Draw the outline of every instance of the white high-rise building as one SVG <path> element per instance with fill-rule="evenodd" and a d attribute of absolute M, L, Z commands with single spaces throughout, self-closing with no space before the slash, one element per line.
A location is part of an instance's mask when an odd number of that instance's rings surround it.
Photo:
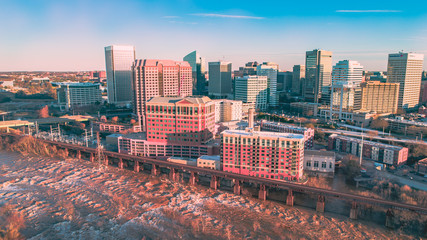
<path fill-rule="evenodd" d="M 277 93 L 277 79 L 278 71 L 279 69 L 278 64 L 270 62 L 264 62 L 264 63 L 257 66 L 257 75 L 260 76 L 267 76 L 268 80 L 268 105 L 271 107 L 277 107 L 279 102 L 279 97 Z"/>
<path fill-rule="evenodd" d="M 251 103 L 255 105 L 255 108 L 262 110 L 267 110 L 267 102 L 268 96 L 267 92 L 268 86 L 268 76 L 249 76 L 239 77 L 235 79 L 235 100 L 241 101 L 244 103 Z"/>
<path fill-rule="evenodd" d="M 419 102 L 420 89 L 422 74 L 424 54 L 408 53 L 398 52 L 400 53 L 390 54 L 388 58 L 387 82 L 392 83 L 399 83 L 400 85 L 399 89 L 398 108 L 408 109 L 409 108 L 414 108 Z"/>
<path fill-rule="evenodd" d="M 360 84 L 362 83 L 363 73 L 363 68 L 358 61 L 343 60 L 339 62 L 333 67 L 332 78 L 331 94 L 330 105 L 330 116 L 332 120 L 333 115 L 337 115 L 338 119 L 342 118 L 343 109 L 346 112 L 352 112 L 353 110 L 360 109 L 361 93 Z"/>
<path fill-rule="evenodd" d="M 108 102 L 119 105 L 123 105 L 130 104 L 132 100 L 132 65 L 135 60 L 135 50 L 134 46 L 122 45 L 113 45 L 105 47 L 106 72 L 107 76 L 107 80 Z"/>

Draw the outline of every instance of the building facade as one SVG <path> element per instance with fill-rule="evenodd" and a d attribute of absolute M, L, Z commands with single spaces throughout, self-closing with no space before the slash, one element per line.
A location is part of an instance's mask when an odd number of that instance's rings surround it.
<path fill-rule="evenodd" d="M 238 121 L 242 120 L 242 101 L 230 100 L 224 99 L 220 99 L 218 100 L 214 100 L 215 104 L 215 123 L 223 122 Z"/>
<path fill-rule="evenodd" d="M 173 144 L 182 144 L 195 145 L 204 144 L 212 140 L 215 126 L 215 104 L 209 97 L 154 97 L 146 103 L 146 118 L 147 140 L 153 142 L 159 142 Z"/>
<path fill-rule="evenodd" d="M 314 135 L 314 129 L 311 128 L 299 127 L 292 125 L 283 123 L 271 122 L 264 120 L 262 120 L 260 126 L 261 131 L 279 132 L 284 133 L 291 133 L 300 134 L 304 136 L 304 148 L 306 149 L 310 149 L 313 147 Z"/>
<path fill-rule="evenodd" d="M 182 97 L 191 96 L 192 92 L 192 69 L 189 63 L 184 61 L 162 60 L 144 59 L 146 60 L 136 60 L 133 67 L 133 77 L 134 113 L 138 116 L 139 120 L 142 124 L 145 124 L 145 116 L 146 102 L 153 97 L 164 96 L 178 96 Z"/>
<path fill-rule="evenodd" d="M 360 84 L 362 83 L 363 73 L 363 67 L 356 61 L 344 60 L 337 63 L 333 68 L 332 77 L 332 81 L 330 97 L 330 119 L 334 119 L 334 115 L 339 115 L 335 117 L 341 120 L 343 112 L 351 112 L 355 110 L 359 110 L 361 103 L 361 93 Z"/>
<path fill-rule="evenodd" d="M 65 110 L 67 111 L 72 108 L 78 106 L 85 106 L 95 104 L 101 104 L 102 100 L 100 86 L 99 84 L 87 83 L 56 83 L 59 87 L 56 89 L 57 93 L 58 104 L 61 110 Z"/>
<path fill-rule="evenodd" d="M 268 76 L 245 76 L 243 77 L 239 77 L 235 79 L 235 100 L 241 101 L 244 103 L 250 103 L 255 104 L 255 108 L 262 110 L 266 110 L 268 105 L 267 106 L 268 92 Z"/>
<path fill-rule="evenodd" d="M 362 156 L 373 160 L 382 163 L 389 165 L 398 166 L 405 164 L 407 160 L 408 156 L 408 148 L 391 145 L 370 141 L 364 140 L 363 145 Z M 328 150 L 335 150 L 333 151 L 348 153 L 353 155 L 360 156 L 362 143 L 362 139 L 347 137 L 335 134 L 332 134 L 328 140 Z"/>
<path fill-rule="evenodd" d="M 227 130 L 221 133 L 221 162 L 223 171 L 263 178 L 282 180 L 297 181 L 301 179 L 303 175 L 304 141 L 303 136 L 298 134 L 282 133 L 262 132 L 246 130 Z"/>
<path fill-rule="evenodd" d="M 264 62 L 264 63 L 257 66 L 257 76 L 267 76 L 267 93 L 268 95 L 267 102 L 270 107 L 278 107 L 279 97 L 277 93 L 277 79 L 279 68 L 278 64 L 270 62 Z"/>
<path fill-rule="evenodd" d="M 377 113 L 393 113 L 393 114 L 397 112 L 399 91 L 399 83 L 382 83 L 378 81 L 369 81 L 361 84 L 362 93 L 361 104 L 361 111 L 374 111 Z"/>
<path fill-rule="evenodd" d="M 305 78 L 305 82 L 303 91 L 303 95 L 306 101 L 310 102 L 319 103 L 322 96 L 322 91 L 325 87 L 329 88 L 331 84 L 332 64 L 332 52 L 318 49 L 314 49 L 316 50 L 306 52 L 306 60 L 305 65 L 306 69 Z"/>
<path fill-rule="evenodd" d="M 197 160 L 197 167 L 208 168 L 210 169 L 221 170 L 220 160 L 220 156 L 218 155 L 209 156 L 207 155 L 202 155 L 204 156 L 200 156 Z"/>
<path fill-rule="evenodd" d="M 223 98 L 227 98 L 231 99 L 233 94 L 232 89 L 233 91 L 232 78 L 232 62 L 224 62 L 220 61 L 218 62 L 209 62 L 209 78 L 208 91 L 209 96 L 220 99 Z"/>
<path fill-rule="evenodd" d="M 205 89 L 206 87 L 206 78 L 205 76 L 206 72 L 205 59 L 201 57 L 200 56 L 195 50 L 187 55 L 183 58 L 183 61 L 187 61 L 190 65 L 192 69 L 192 84 L 193 88 L 192 91 L 192 95 L 207 95 L 207 93 Z"/>
<path fill-rule="evenodd" d="M 114 104 L 122 105 L 131 103 L 132 99 L 132 65 L 135 59 L 135 50 L 134 46 L 120 45 L 113 45 L 105 47 L 106 72 L 107 78 L 107 84 L 108 102 Z"/>
<path fill-rule="evenodd" d="M 334 152 L 329 151 L 309 150 L 305 150 L 304 155 L 304 172 L 305 172 L 311 175 L 319 175 L 323 176 L 332 177 L 334 176 L 335 169 L 335 165 L 336 157 Z"/>
<path fill-rule="evenodd" d="M 388 61 L 388 65 L 387 76 L 388 74 L 387 82 L 392 83 L 399 83 L 399 89 L 398 108 L 406 109 L 413 108 L 417 106 L 419 102 L 420 87 L 421 83 L 424 54 L 406 53 L 401 52 L 394 54 L 389 54 Z"/>
<path fill-rule="evenodd" d="M 294 65 L 293 68 L 292 87 L 292 92 L 299 95 L 302 95 L 303 83 L 304 85 L 305 77 L 305 65 Z"/>

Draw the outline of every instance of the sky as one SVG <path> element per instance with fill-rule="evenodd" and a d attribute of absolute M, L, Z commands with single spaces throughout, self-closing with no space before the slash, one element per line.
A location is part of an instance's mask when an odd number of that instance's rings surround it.
<path fill-rule="evenodd" d="M 278 63 L 282 70 L 292 70 L 293 65 L 304 64 L 306 51 L 316 49 L 332 50 L 334 63 L 346 59 L 359 61 L 366 70 L 386 71 L 387 67 L 387 54 L 401 51 L 422 53 L 427 56 L 427 2 L 420 0 L 397 1 L 393 0 L 325 1 L 301 1 L 273 0 L 269 1 L 209 0 L 146 1 L 126 0 L 117 1 L 101 0 L 0 0 L 0 71 L 72 71 L 105 70 L 104 47 L 113 44 L 135 45 L 136 57 L 142 59 L 147 58 L 181 60 L 186 54 L 196 50 L 209 61 L 223 60 L 232 62 L 234 70 L 250 61 L 270 61 Z M 427 69 L 426 60 L 423 69 Z"/>

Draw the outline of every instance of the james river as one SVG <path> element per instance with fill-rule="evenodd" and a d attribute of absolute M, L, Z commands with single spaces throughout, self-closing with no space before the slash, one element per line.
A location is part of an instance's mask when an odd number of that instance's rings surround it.
<path fill-rule="evenodd" d="M 282 204 L 268 201 L 262 202 L 254 198 L 243 196 L 236 196 L 230 193 L 219 191 L 215 192 L 203 186 L 190 186 L 183 184 L 170 182 L 168 179 L 111 167 L 99 167 L 89 162 L 69 159 L 64 160 L 36 157 L 27 157 L 16 153 L 0 152 L 0 204 L 10 204 L 25 217 L 25 228 L 21 231 L 27 239 L 212 239 L 412 239 L 399 232 L 388 230 L 379 225 L 357 221 L 349 221 L 346 216 L 330 214 L 319 214 L 310 209 L 299 207 L 287 207 Z"/>

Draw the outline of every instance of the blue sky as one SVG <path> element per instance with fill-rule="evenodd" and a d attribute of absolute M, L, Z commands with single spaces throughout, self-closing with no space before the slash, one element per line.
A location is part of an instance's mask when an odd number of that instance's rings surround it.
<path fill-rule="evenodd" d="M 196 50 L 209 61 L 225 60 L 232 62 L 234 69 L 249 61 L 273 61 L 279 63 L 281 70 L 291 70 L 294 64 L 304 64 L 305 51 L 317 48 L 333 51 L 333 62 L 346 59 L 357 60 L 368 70 L 386 70 L 387 62 L 387 54 L 401 50 L 427 54 L 427 1 L 335 1 L 204 1 L 137 1 L 125 0 L 117 1 L 63 0 L 51 1 L 35 0 L 31 1 L 9 0 L 0 0 L 0 71 L 21 70 L 48 70 L 53 71 L 105 69 L 104 52 L 102 47 L 112 44 L 135 44 L 137 58 L 155 58 L 181 60 L 187 53 Z"/>

